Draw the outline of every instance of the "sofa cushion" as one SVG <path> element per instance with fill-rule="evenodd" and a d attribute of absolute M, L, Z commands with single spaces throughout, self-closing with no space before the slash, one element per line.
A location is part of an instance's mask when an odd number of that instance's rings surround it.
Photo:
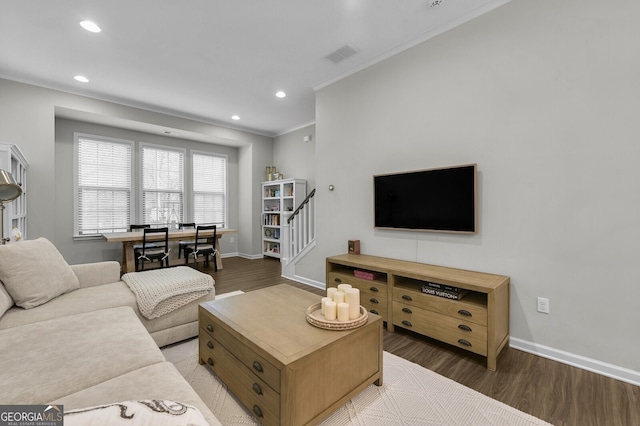
<path fill-rule="evenodd" d="M 0 278 L 17 306 L 27 309 L 38 306 L 66 292 L 79 288 L 79 282 L 75 274 L 59 252 L 51 242 L 44 238 L 40 238 L 0 246 Z"/>
<path fill-rule="evenodd" d="M 2 283 L 0 283 L 0 317 L 2 317 L 6 311 L 10 309 L 14 304 L 14 302 Z"/>
<path fill-rule="evenodd" d="M 3 330 L 0 331 L 0 401 L 4 404 L 41 404 L 95 385 L 143 367 L 165 361 L 162 353 L 130 307 L 121 307 L 74 315 Z"/>
<path fill-rule="evenodd" d="M 173 364 L 165 361 L 161 363 L 150 365 L 68 395 L 54 400 L 48 401 L 47 404 L 63 404 L 65 411 L 102 404 L 109 404 L 124 400 L 155 399 L 167 399 L 181 402 L 198 408 L 208 422 L 212 426 L 221 424 L 197 393 L 189 384 Z M 210 383 L 202 383 L 203 389 L 213 385 L 214 380 Z"/>
<path fill-rule="evenodd" d="M 207 426 L 208 423 L 197 408 L 179 402 L 166 400 L 144 400 L 140 401 L 125 401 L 64 412 L 64 424 L 68 426 L 115 426 L 120 425 L 127 426 L 133 424 L 137 426 Z"/>
<path fill-rule="evenodd" d="M 114 283 L 78 289 L 55 298 L 48 302 L 35 308 L 27 310 L 18 307 L 14 307 L 7 311 L 0 321 L 0 330 L 57 318 L 104 309 L 127 306 L 137 309 L 134 295 L 122 281 Z"/>

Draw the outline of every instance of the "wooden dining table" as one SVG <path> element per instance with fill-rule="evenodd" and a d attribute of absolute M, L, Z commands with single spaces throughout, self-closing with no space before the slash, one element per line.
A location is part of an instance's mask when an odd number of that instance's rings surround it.
<path fill-rule="evenodd" d="M 102 238 L 108 242 L 122 243 L 123 249 L 123 262 L 122 267 L 123 273 L 131 272 L 135 272 L 135 257 L 133 245 L 142 243 L 144 233 L 142 229 L 129 232 L 103 233 Z M 196 235 L 196 229 L 183 229 L 179 230 L 169 230 L 168 237 L 170 241 L 189 240 L 194 240 Z M 215 260 L 218 270 L 222 269 L 220 246 L 219 240 L 223 235 L 237 233 L 237 229 L 225 228 L 219 228 L 216 232 L 216 249 Z M 199 236 L 204 237 L 213 235 L 213 230 L 208 231 L 201 231 Z M 147 241 L 153 241 L 150 237 Z"/>

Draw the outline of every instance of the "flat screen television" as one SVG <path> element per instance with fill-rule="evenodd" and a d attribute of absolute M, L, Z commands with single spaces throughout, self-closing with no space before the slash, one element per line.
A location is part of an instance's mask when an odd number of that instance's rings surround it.
<path fill-rule="evenodd" d="M 464 233 L 477 233 L 477 164 L 463 165 L 374 176 L 374 228 Z"/>

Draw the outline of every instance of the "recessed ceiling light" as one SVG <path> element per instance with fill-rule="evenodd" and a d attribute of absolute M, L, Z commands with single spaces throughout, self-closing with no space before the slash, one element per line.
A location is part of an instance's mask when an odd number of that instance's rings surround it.
<path fill-rule="evenodd" d="M 94 33 L 98 33 L 101 32 L 101 28 L 98 25 L 91 21 L 86 20 L 79 23 L 86 30 Z"/>
<path fill-rule="evenodd" d="M 75 77 L 74 75 L 74 79 L 80 82 L 86 83 L 89 82 L 88 78 L 87 78 L 84 76 L 80 75 L 76 75 Z"/>
<path fill-rule="evenodd" d="M 287 96 L 285 92 L 281 91 L 277 91 L 275 95 L 279 98 L 283 98 Z"/>
<path fill-rule="evenodd" d="M 231 118 L 234 120 L 238 120 L 241 118 L 237 115 L 233 115 Z"/>

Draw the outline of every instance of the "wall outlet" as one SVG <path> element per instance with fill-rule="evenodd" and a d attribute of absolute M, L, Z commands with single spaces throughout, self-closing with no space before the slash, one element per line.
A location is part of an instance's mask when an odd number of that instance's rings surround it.
<path fill-rule="evenodd" d="M 537 300 L 537 311 L 543 313 L 549 314 L 549 299 L 547 298 L 538 297 Z"/>

